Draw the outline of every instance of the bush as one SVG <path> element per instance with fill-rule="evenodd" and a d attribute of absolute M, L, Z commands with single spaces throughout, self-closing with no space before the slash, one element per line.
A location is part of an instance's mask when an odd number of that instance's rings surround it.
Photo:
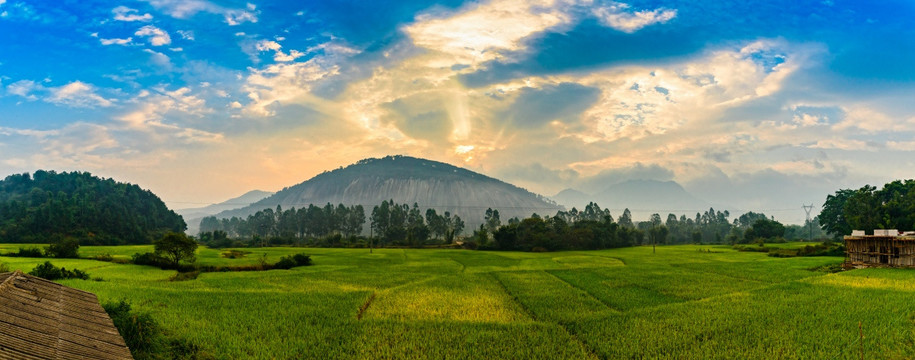
<path fill-rule="evenodd" d="M 85 272 L 79 269 L 69 270 L 65 268 L 59 268 L 53 265 L 50 261 L 46 261 L 46 262 L 35 267 L 29 274 L 49 280 L 70 279 L 78 279 L 89 280 L 89 275 Z"/>
<path fill-rule="evenodd" d="M 282 257 L 277 263 L 273 265 L 273 269 L 290 269 L 294 267 L 311 265 L 310 256 L 303 254 L 294 254 L 296 255 Z"/>
<path fill-rule="evenodd" d="M 475 242 L 471 241 L 466 241 L 461 245 L 463 249 L 473 250 L 477 250 L 478 246 L 479 245 Z"/>
<path fill-rule="evenodd" d="M 291 258 L 293 257 L 285 256 L 287 257 L 282 257 L 277 263 L 273 265 L 273 268 L 278 269 L 290 269 L 296 266 L 295 260 Z"/>
<path fill-rule="evenodd" d="M 118 302 L 110 302 L 103 305 L 105 310 L 118 330 L 135 359 L 213 359 L 211 355 L 202 352 L 200 346 L 188 340 L 180 338 L 170 338 L 156 320 L 149 314 L 132 311 L 130 304 L 122 300 Z"/>
<path fill-rule="evenodd" d="M 46 248 L 45 252 L 49 257 L 60 258 L 78 258 L 79 241 L 72 237 L 58 237 Z"/>
<path fill-rule="evenodd" d="M 17 253 L 8 254 L 5 256 L 18 257 L 26 257 L 39 258 L 44 257 L 44 253 L 41 249 L 33 247 L 28 248 L 19 248 Z"/>
<path fill-rule="evenodd" d="M 3 263 L 0 263 L 0 273 L 10 272 L 10 269 L 8 265 Z"/>
<path fill-rule="evenodd" d="M 292 259 L 296 261 L 297 266 L 307 266 L 311 265 L 311 261 L 310 256 L 303 254 L 295 254 Z"/>
<path fill-rule="evenodd" d="M 139 358 L 148 357 L 148 354 L 152 354 L 161 352 L 162 344 L 162 330 L 159 324 L 147 313 L 138 313 L 132 312 L 130 304 L 123 300 L 116 303 L 107 303 L 102 306 L 106 311 L 134 357 Z"/>
<path fill-rule="evenodd" d="M 165 262 L 162 258 L 154 253 L 148 252 L 146 253 L 136 253 L 132 255 L 132 263 L 138 265 L 145 265 L 158 267 L 162 267 Z"/>

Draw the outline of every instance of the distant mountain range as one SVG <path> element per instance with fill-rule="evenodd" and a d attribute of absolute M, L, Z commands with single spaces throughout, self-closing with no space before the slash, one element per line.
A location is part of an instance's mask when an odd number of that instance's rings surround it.
<path fill-rule="evenodd" d="M 188 226 L 187 233 L 196 235 L 199 229 L 200 220 L 205 217 L 214 215 L 224 211 L 240 208 L 254 203 L 274 194 L 273 192 L 254 190 L 246 193 L 238 197 L 230 199 L 220 203 L 209 205 L 204 207 L 175 210 L 175 212 L 182 216 L 186 221 Z"/>
<path fill-rule="evenodd" d="M 543 215 L 552 215 L 563 208 L 549 199 L 488 176 L 441 162 L 405 156 L 389 156 L 382 158 L 365 159 L 349 166 L 320 174 L 304 182 L 284 189 L 268 197 L 244 207 L 218 212 L 217 218 L 244 217 L 266 208 L 274 208 L 278 205 L 285 209 L 306 207 L 311 204 L 322 206 L 326 204 L 362 205 L 370 215 L 371 209 L 385 200 L 392 200 L 397 203 L 418 204 L 421 209 L 433 208 L 440 213 L 447 211 L 460 216 L 465 222 L 467 233 L 482 224 L 486 208 L 498 209 L 503 223 L 512 217 L 524 218 L 536 213 Z"/>
<path fill-rule="evenodd" d="M 697 212 L 707 211 L 712 205 L 706 201 L 696 198 L 677 183 L 672 181 L 642 180 L 629 180 L 621 183 L 610 185 L 604 190 L 592 195 L 573 189 L 565 189 L 553 197 L 555 201 L 569 208 L 583 209 L 588 203 L 593 201 L 602 207 L 610 209 L 614 217 L 618 217 L 625 208 L 629 208 L 635 220 L 646 220 L 652 213 L 659 213 L 664 219 L 668 213 L 673 213 L 679 216 L 684 214 L 691 217 Z"/>

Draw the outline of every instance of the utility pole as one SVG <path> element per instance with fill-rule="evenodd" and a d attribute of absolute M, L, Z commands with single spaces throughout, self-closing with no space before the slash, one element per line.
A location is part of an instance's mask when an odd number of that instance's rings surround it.
<path fill-rule="evenodd" d="M 802 205 L 802 206 L 806 213 L 806 223 L 808 227 L 808 241 L 812 241 L 812 224 L 810 216 L 810 214 L 813 208 L 813 204 L 809 204 L 811 205 Z"/>

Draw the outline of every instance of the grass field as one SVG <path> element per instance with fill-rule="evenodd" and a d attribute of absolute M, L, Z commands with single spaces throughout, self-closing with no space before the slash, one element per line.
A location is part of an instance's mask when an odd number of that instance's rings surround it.
<path fill-rule="evenodd" d="M 285 255 L 303 252 L 312 256 L 314 266 L 261 272 L 205 273 L 194 281 L 168 282 L 174 272 L 149 267 L 85 260 L 54 260 L 54 264 L 82 269 L 104 281 L 66 280 L 61 283 L 96 293 L 102 302 L 126 299 L 141 311 L 151 312 L 171 333 L 194 341 L 217 358 L 305 359 L 362 358 L 587 359 L 591 358 L 728 359 L 860 359 L 862 350 L 866 358 L 906 359 L 915 355 L 915 270 L 865 269 L 831 274 L 808 270 L 823 265 L 841 262 L 841 257 L 774 258 L 762 253 L 732 251 L 729 246 L 663 246 L 655 253 L 648 247 L 583 252 L 527 253 L 450 250 L 357 249 L 312 249 L 290 248 L 244 249 L 253 252 L 240 259 L 223 258 L 220 250 L 199 249 L 198 260 L 205 265 L 236 265 L 257 263 L 265 253 L 270 263 Z M 151 246 L 94 247 L 81 247 L 81 256 L 107 254 L 125 259 L 135 252 L 151 251 Z M 0 262 L 27 271 L 45 259 L 0 257 Z M 14 250 L 21 245 L 0 245 L 0 252 Z"/>

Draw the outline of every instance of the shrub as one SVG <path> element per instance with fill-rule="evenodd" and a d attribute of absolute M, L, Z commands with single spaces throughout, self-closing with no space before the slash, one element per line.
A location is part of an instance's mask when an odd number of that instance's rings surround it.
<path fill-rule="evenodd" d="M 295 254 L 292 259 L 296 261 L 297 266 L 307 266 L 311 265 L 311 261 L 310 256 L 303 254 Z"/>
<path fill-rule="evenodd" d="M 44 254 L 41 249 L 33 247 L 28 248 L 19 248 L 18 253 L 8 254 L 8 256 L 23 257 L 30 257 L 37 258 L 44 257 Z"/>
<path fill-rule="evenodd" d="M 130 304 L 122 300 L 118 302 L 110 302 L 103 305 L 105 310 L 118 330 L 135 359 L 213 359 L 214 357 L 202 351 L 200 346 L 186 339 L 169 337 L 156 320 L 149 314 L 132 311 Z"/>
<path fill-rule="evenodd" d="M 10 270 L 9 266 L 7 264 L 1 263 L 0 264 L 0 273 L 9 272 Z"/>
<path fill-rule="evenodd" d="M 59 268 L 53 265 L 50 261 L 46 261 L 46 262 L 35 267 L 29 274 L 49 280 L 70 279 L 78 279 L 89 280 L 89 275 L 85 272 L 79 269 L 69 270 L 65 268 Z"/>
<path fill-rule="evenodd" d="M 311 265 L 310 256 L 303 254 L 294 254 L 296 255 L 282 257 L 277 263 L 273 265 L 273 268 L 278 269 L 290 269 L 294 267 Z"/>
<path fill-rule="evenodd" d="M 116 303 L 107 303 L 102 306 L 106 311 L 134 357 L 139 358 L 148 357 L 148 354 L 160 353 L 162 349 L 162 330 L 159 324 L 147 313 L 140 313 L 132 312 L 130 304 L 123 300 Z"/>
<path fill-rule="evenodd" d="M 165 262 L 162 258 L 154 253 L 148 252 L 146 253 L 136 253 L 132 255 L 132 263 L 138 265 L 146 265 L 158 267 L 162 267 Z"/>
<path fill-rule="evenodd" d="M 296 266 L 295 260 L 291 258 L 293 257 L 285 256 L 287 257 L 283 257 L 275 264 L 272 266 L 276 269 L 290 269 Z"/>
<path fill-rule="evenodd" d="M 79 241 L 75 238 L 71 237 L 58 237 L 46 248 L 45 252 L 49 257 L 60 258 L 78 258 Z"/>

